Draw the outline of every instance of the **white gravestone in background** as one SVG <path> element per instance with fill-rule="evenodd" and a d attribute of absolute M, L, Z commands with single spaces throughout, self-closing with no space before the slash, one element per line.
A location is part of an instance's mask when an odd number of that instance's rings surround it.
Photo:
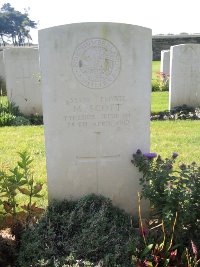
<path fill-rule="evenodd" d="M 170 50 L 162 50 L 161 53 L 161 59 L 160 68 L 160 72 L 166 75 L 169 75 L 170 73 Z"/>
<path fill-rule="evenodd" d="M 170 73 L 169 94 L 169 109 L 186 104 L 186 105 L 196 107 L 200 106 L 200 44 L 182 44 L 184 45 L 179 45 L 171 47 L 170 56 L 171 60 L 170 61 Z"/>
<path fill-rule="evenodd" d="M 139 179 L 141 175 L 131 163 L 132 154 L 139 148 L 145 152 L 149 152 L 150 134 L 150 104 L 151 82 L 151 30 L 136 26 L 113 23 L 82 23 L 55 27 L 39 31 L 40 62 L 41 66 L 46 149 L 48 184 L 49 199 L 77 198 L 90 193 L 100 194 L 112 199 L 113 203 L 131 213 L 137 213 L 138 202 L 137 195 L 139 188 Z"/>
<path fill-rule="evenodd" d="M 9 101 L 15 103 L 19 108 L 22 113 L 26 115 L 34 114 L 38 114 L 42 115 L 42 96 L 40 82 L 39 58 L 39 54 L 38 49 L 32 48 L 12 48 L 4 50 L 5 71 L 6 73 L 6 80 L 7 92 Z"/>

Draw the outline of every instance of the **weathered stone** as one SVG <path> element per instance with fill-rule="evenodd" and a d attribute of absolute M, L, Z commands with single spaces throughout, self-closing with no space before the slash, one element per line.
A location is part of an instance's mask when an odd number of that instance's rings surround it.
<path fill-rule="evenodd" d="M 200 106 L 200 45 L 196 44 L 186 44 L 182 45 L 174 46 L 171 48 L 170 57 L 171 58 L 169 92 L 169 110 L 177 106 L 187 105 L 188 106 L 196 107 Z"/>
<path fill-rule="evenodd" d="M 26 115 L 34 114 L 38 114 L 42 115 L 42 96 L 40 82 L 39 57 L 38 49 L 32 48 L 12 48 L 4 50 L 4 57 L 5 65 L 6 79 L 7 93 L 9 101 L 15 103 L 19 108 L 22 113 Z"/>
<path fill-rule="evenodd" d="M 162 50 L 161 53 L 161 59 L 160 68 L 160 72 L 164 74 L 165 75 L 169 75 L 170 73 L 170 50 Z"/>
<path fill-rule="evenodd" d="M 138 148 L 145 152 L 149 152 L 150 134 L 150 105 L 151 83 L 151 30 L 137 26 L 113 23 L 80 23 L 55 27 L 39 31 L 39 42 L 42 77 L 42 83 L 44 110 L 45 134 L 47 165 L 49 199 L 78 198 L 83 195 L 91 193 L 101 194 L 112 199 L 114 204 L 126 210 L 127 212 L 137 214 L 138 206 L 137 193 L 140 189 L 139 184 L 140 173 L 131 163 L 132 155 Z"/>

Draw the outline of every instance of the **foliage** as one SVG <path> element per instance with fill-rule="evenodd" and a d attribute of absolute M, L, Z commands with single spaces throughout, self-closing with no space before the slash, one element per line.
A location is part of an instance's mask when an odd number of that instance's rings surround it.
<path fill-rule="evenodd" d="M 7 101 L 5 97 L 0 97 L 0 114 L 7 113 L 9 113 L 15 116 L 20 116 L 21 114 L 18 107 L 13 103 L 11 103 L 8 101 Z"/>
<path fill-rule="evenodd" d="M 198 259 L 198 255 L 197 248 L 193 241 L 191 241 L 190 249 L 184 247 L 183 251 L 179 249 L 181 244 L 174 244 L 174 238 L 177 220 L 177 212 L 176 214 L 171 227 L 170 231 L 166 231 L 165 226 L 163 221 L 158 225 L 154 226 L 151 220 L 144 227 L 143 221 L 141 217 L 140 206 L 140 194 L 139 196 L 139 215 L 140 235 L 136 236 L 134 241 L 132 244 L 133 262 L 133 266 L 142 267 L 198 267 L 198 263 L 200 263 L 200 259 Z"/>
<path fill-rule="evenodd" d="M 5 170 L 0 171 L 0 204 L 2 207 L 3 224 L 2 222 L 1 228 L 10 227 L 12 231 L 13 235 L 15 235 L 16 240 L 20 240 L 22 230 L 27 227 L 31 222 L 31 224 L 37 221 L 43 211 L 43 209 L 37 207 L 35 201 L 33 204 L 33 198 L 38 198 L 43 197 L 39 194 L 42 189 L 42 184 L 34 182 L 33 175 L 30 170 L 30 164 L 33 162 L 27 152 L 19 153 L 20 159 L 17 163 L 16 167 L 12 169 L 11 168 L 8 174 Z M 25 197 L 23 205 L 19 204 L 18 199 L 18 194 L 23 194 Z"/>
<path fill-rule="evenodd" d="M 0 97 L 1 95 L 5 96 L 7 94 L 6 91 L 6 84 L 4 79 L 1 75 L 0 73 Z"/>
<path fill-rule="evenodd" d="M 26 116 L 26 117 L 29 121 L 31 125 L 42 125 L 43 123 L 43 116 L 42 116 L 38 114 L 31 114 L 30 116 Z"/>
<path fill-rule="evenodd" d="M 0 115 L 0 126 L 9 126 L 13 125 L 14 122 L 16 118 L 17 117 L 9 113 L 3 113 L 1 114 Z"/>
<path fill-rule="evenodd" d="M 0 127 L 3 126 L 9 126 L 13 125 L 14 121 L 16 120 L 16 116 L 20 115 L 20 113 L 18 107 L 15 106 L 14 103 L 10 103 L 1 99 L 3 99 L 1 96 L 0 101 Z"/>
<path fill-rule="evenodd" d="M 11 125 L 15 126 L 30 125 L 30 123 L 29 119 L 22 116 L 19 116 L 15 117 L 15 118 Z"/>
<path fill-rule="evenodd" d="M 15 266 L 14 264 L 16 260 L 16 244 L 14 240 L 0 236 L 0 266 L 2 267 Z"/>
<path fill-rule="evenodd" d="M 39 125 L 43 124 L 43 117 L 37 114 L 32 114 L 29 116 L 24 116 L 19 110 L 18 106 L 15 105 L 15 103 L 11 103 L 8 101 L 6 101 L 2 98 L 4 97 L 0 97 L 0 127 L 3 126 L 13 126 L 32 125 Z"/>
<path fill-rule="evenodd" d="M 162 72 L 157 72 L 156 75 L 156 79 L 153 79 L 152 82 L 152 89 L 153 93 L 155 91 L 168 91 L 169 89 L 169 75 Z"/>
<path fill-rule="evenodd" d="M 9 3 L 4 3 L 0 10 L 0 34 L 1 42 L 4 46 L 6 44 L 5 39 L 6 37 L 6 41 L 10 41 L 11 38 L 13 45 L 18 45 L 20 46 L 25 44 L 27 39 L 28 43 L 31 40 L 30 31 L 31 28 L 36 28 L 37 23 L 29 19 L 29 16 L 27 10 L 23 13 L 20 12 L 15 10 Z"/>
<path fill-rule="evenodd" d="M 153 215 L 158 219 L 164 221 L 166 229 L 169 233 L 173 219 L 177 213 L 178 215 L 176 229 L 175 241 L 178 243 L 182 243 L 183 246 L 188 246 L 190 240 L 194 240 L 194 241 L 200 249 L 200 212 L 199 214 L 200 206 L 200 167 L 194 162 L 187 166 L 184 163 L 180 164 L 178 170 L 173 169 L 178 154 L 174 152 L 171 157 L 164 160 L 159 156 L 154 153 L 143 154 L 139 149 L 133 156 L 132 162 L 139 170 L 143 174 L 140 182 L 142 185 L 142 196 L 150 200 Z"/>
<path fill-rule="evenodd" d="M 158 114 L 154 113 L 152 116 L 151 114 L 151 120 L 178 120 L 176 119 L 185 120 L 200 120 L 200 108 L 196 108 L 185 105 L 181 106 L 179 106 L 174 108 L 170 111 L 165 111 L 157 113 Z"/>
<path fill-rule="evenodd" d="M 47 262 L 47 266 L 55 266 L 54 261 L 58 262 L 57 266 L 61 266 L 66 263 L 66 257 L 72 254 L 76 260 L 87 260 L 95 264 L 102 260 L 105 266 L 121 266 L 126 267 L 131 266 L 131 256 L 128 248 L 133 229 L 131 225 L 130 216 L 112 205 L 111 201 L 101 196 L 89 195 L 82 198 L 76 201 L 70 201 L 54 202 L 50 204 L 46 213 L 39 222 L 24 233 L 22 240 L 22 245 L 19 257 L 19 263 L 20 267 L 28 267 L 37 262 L 39 263 L 35 266 L 43 266 L 39 261 Z"/>

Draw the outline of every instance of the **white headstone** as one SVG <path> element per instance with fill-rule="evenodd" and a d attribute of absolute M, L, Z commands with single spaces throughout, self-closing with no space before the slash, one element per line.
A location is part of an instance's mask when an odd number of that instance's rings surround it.
<path fill-rule="evenodd" d="M 38 49 L 30 48 L 12 48 L 4 50 L 4 55 L 6 78 L 7 94 L 10 102 L 14 102 L 19 108 L 22 113 L 26 115 L 34 114 L 38 114 L 42 115 L 42 96 L 40 82 L 39 57 Z"/>
<path fill-rule="evenodd" d="M 186 105 L 195 107 L 200 106 L 200 44 L 182 44 L 184 45 L 179 45 L 171 47 L 170 58 L 171 58 L 170 65 L 170 73 L 169 94 L 169 109 L 186 104 Z"/>
<path fill-rule="evenodd" d="M 169 75 L 170 71 L 170 50 L 162 50 L 161 53 L 161 59 L 160 68 L 160 72 L 166 75 Z"/>
<path fill-rule="evenodd" d="M 139 188 L 139 179 L 141 175 L 131 163 L 132 153 L 139 148 L 143 151 L 148 152 L 150 143 L 150 105 L 151 83 L 151 30 L 137 26 L 114 23 L 80 23 L 55 27 L 39 31 L 40 62 L 41 66 L 45 131 L 49 199 L 77 198 L 90 193 L 100 194 L 112 199 L 114 204 L 124 209 L 130 213 L 137 213 L 138 202 L 137 195 Z"/>

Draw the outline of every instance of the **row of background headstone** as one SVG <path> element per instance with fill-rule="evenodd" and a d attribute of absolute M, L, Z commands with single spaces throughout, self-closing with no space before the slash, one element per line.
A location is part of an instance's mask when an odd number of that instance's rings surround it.
<path fill-rule="evenodd" d="M 12 48 L 4 49 L 0 54 L 0 74 L 2 79 L 6 81 L 6 86 L 7 94 L 9 101 L 15 103 L 15 105 L 19 107 L 20 112 L 25 115 L 29 115 L 34 114 L 42 115 L 42 96 L 40 80 L 39 57 L 39 53 L 38 48 L 33 47 L 31 48 L 17 47 L 19 48 Z"/>
<path fill-rule="evenodd" d="M 175 107 L 179 106 L 186 105 L 194 107 L 200 107 L 200 44 L 183 44 L 181 45 L 173 46 L 168 50 L 163 50 L 161 53 L 161 60 L 160 71 L 166 75 L 169 75 L 169 111 Z"/>
<path fill-rule="evenodd" d="M 37 48 L 11 48 L 9 49 L 5 49 L 4 52 L 0 52 L 0 75 L 2 79 L 7 81 L 7 93 L 9 100 L 19 106 L 21 112 L 26 115 L 35 114 L 42 115 L 42 97 L 40 81 L 39 58 L 39 53 Z M 187 105 L 196 107 L 200 105 L 200 49 L 198 44 L 185 44 L 171 47 L 171 50 L 165 50 L 161 51 L 161 60 L 160 71 L 166 75 L 169 75 L 169 109 L 186 104 Z M 3 53 L 4 55 L 4 61 L 3 58 Z"/>

